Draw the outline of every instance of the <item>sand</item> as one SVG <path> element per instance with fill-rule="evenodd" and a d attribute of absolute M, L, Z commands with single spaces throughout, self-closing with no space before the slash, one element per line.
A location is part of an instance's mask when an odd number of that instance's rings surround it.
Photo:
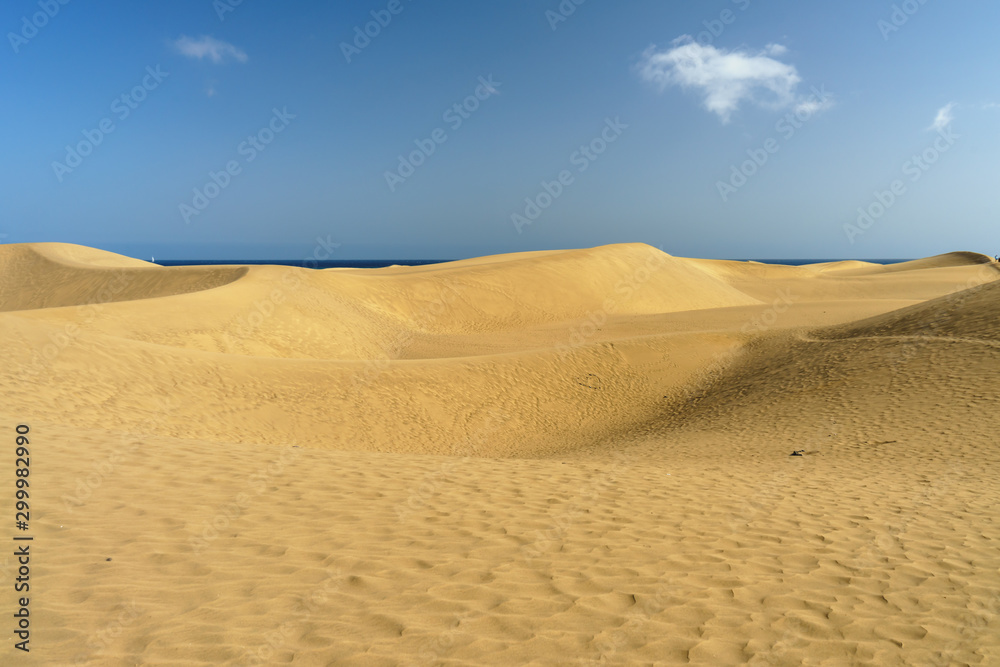
<path fill-rule="evenodd" d="M 673 257 L 644 244 L 496 256 L 432 266 L 315 271 L 275 266 L 166 268 L 80 246 L 43 243 L 0 246 L 0 419 L 12 453 L 17 423 L 31 428 L 31 652 L 17 651 L 10 621 L 0 664 L 593 665 L 1000 665 L 1000 269 L 982 254 L 953 253 L 892 266 L 847 261 L 796 267 Z M 0 556 L 3 614 L 16 612 L 16 556 Z M 13 455 L 4 475 L 13 494 Z"/>

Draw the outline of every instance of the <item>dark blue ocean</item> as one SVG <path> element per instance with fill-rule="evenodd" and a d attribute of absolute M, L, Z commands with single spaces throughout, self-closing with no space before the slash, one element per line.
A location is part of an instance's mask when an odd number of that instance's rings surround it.
<path fill-rule="evenodd" d="M 216 265 L 278 265 L 305 268 L 316 268 L 320 269 L 335 268 L 382 268 L 394 265 L 421 266 L 442 263 L 455 260 L 415 260 L 395 259 L 373 260 L 304 260 L 275 259 L 271 260 L 159 260 L 154 263 L 163 266 L 193 266 Z"/>
<path fill-rule="evenodd" d="M 442 263 L 455 260 L 431 260 L 393 259 L 371 260 L 327 260 L 323 261 L 275 259 L 276 260 L 166 260 L 156 261 L 157 265 L 166 266 L 238 265 L 277 265 L 323 269 L 332 268 L 380 268 L 396 265 L 421 266 Z M 798 266 L 823 262 L 840 261 L 828 259 L 756 259 L 752 260 L 735 260 L 739 261 L 756 261 L 769 264 L 774 264 Z M 890 264 L 911 261 L 906 259 L 866 259 L 865 261 L 882 264 Z"/>

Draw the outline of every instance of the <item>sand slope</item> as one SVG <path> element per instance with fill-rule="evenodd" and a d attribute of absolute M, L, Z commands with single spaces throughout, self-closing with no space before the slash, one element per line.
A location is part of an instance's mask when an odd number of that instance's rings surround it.
<path fill-rule="evenodd" d="M 1000 664 L 1000 525 L 994 519 L 999 497 L 1000 269 L 974 253 L 955 253 L 890 267 L 853 262 L 794 267 L 676 258 L 641 244 L 491 257 L 426 267 L 316 271 L 276 267 L 163 268 L 77 245 L 0 246 L 0 416 L 6 428 L 31 423 L 37 571 L 33 664 L 300 664 L 304 665 L 635 664 L 775 665 L 908 664 Z M 10 557 L 0 573 L 11 579 Z"/>
<path fill-rule="evenodd" d="M 41 243 L 5 245 L 0 247 L 0 312 L 60 307 L 155 298 L 210 289 L 237 280 L 247 272 L 244 268 L 212 267 L 182 267 L 180 271 L 163 271 L 159 266 L 97 250 L 66 244 Z"/>

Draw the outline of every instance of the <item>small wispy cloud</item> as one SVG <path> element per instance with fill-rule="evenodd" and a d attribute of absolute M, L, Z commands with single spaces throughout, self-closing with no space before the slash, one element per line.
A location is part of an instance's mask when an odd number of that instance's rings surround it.
<path fill-rule="evenodd" d="M 926 130 L 940 131 L 945 129 L 953 122 L 954 118 L 953 111 L 956 105 L 956 102 L 951 102 L 939 109 L 933 122 Z"/>
<path fill-rule="evenodd" d="M 818 95 L 814 94 L 794 104 L 793 110 L 797 115 L 806 116 L 811 116 L 822 111 L 829 109 L 833 106 L 833 99 L 828 95 L 824 94 Z"/>
<path fill-rule="evenodd" d="M 774 59 L 787 53 L 787 47 L 773 42 L 760 51 L 736 50 L 731 51 L 697 43 L 687 34 L 674 40 L 668 50 L 661 50 L 651 47 L 644 52 L 638 66 L 639 75 L 645 81 L 662 89 L 672 86 L 698 90 L 703 96 L 703 105 L 709 111 L 718 115 L 724 124 L 729 122 L 732 116 L 744 102 L 771 109 L 791 108 L 802 113 L 815 113 L 832 105 L 831 99 L 799 96 L 796 91 L 801 79 L 795 66 Z"/>
<path fill-rule="evenodd" d="M 248 56 L 244 51 L 231 44 L 206 35 L 195 38 L 183 36 L 173 42 L 174 48 L 181 54 L 188 57 L 200 59 L 209 58 L 213 63 L 220 64 L 231 59 L 243 63 L 247 62 Z"/>

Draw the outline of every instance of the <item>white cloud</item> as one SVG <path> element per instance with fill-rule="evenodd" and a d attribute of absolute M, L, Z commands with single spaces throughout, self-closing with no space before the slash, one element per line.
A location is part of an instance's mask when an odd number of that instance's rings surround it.
<path fill-rule="evenodd" d="M 926 129 L 929 130 L 941 131 L 951 124 L 954 118 L 953 110 L 956 105 L 956 102 L 951 102 L 939 110 L 932 124 Z"/>
<path fill-rule="evenodd" d="M 201 60 L 207 57 L 214 63 L 219 64 L 230 58 L 244 64 L 248 59 L 247 54 L 236 46 L 209 36 L 203 36 L 196 38 L 182 36 L 173 43 L 177 51 L 183 55 Z"/>
<path fill-rule="evenodd" d="M 643 55 L 638 68 L 642 79 L 663 89 L 673 85 L 698 90 L 704 97 L 703 103 L 706 109 L 718 115 L 723 123 L 727 123 L 744 102 L 771 109 L 793 108 L 804 113 L 813 113 L 831 106 L 829 97 L 801 97 L 795 93 L 801 79 L 795 67 L 772 58 L 787 53 L 787 48 L 779 44 L 769 44 L 760 52 L 741 50 L 730 51 L 696 43 L 690 36 L 684 35 L 673 41 L 670 49 L 661 51 L 651 46 Z"/>

